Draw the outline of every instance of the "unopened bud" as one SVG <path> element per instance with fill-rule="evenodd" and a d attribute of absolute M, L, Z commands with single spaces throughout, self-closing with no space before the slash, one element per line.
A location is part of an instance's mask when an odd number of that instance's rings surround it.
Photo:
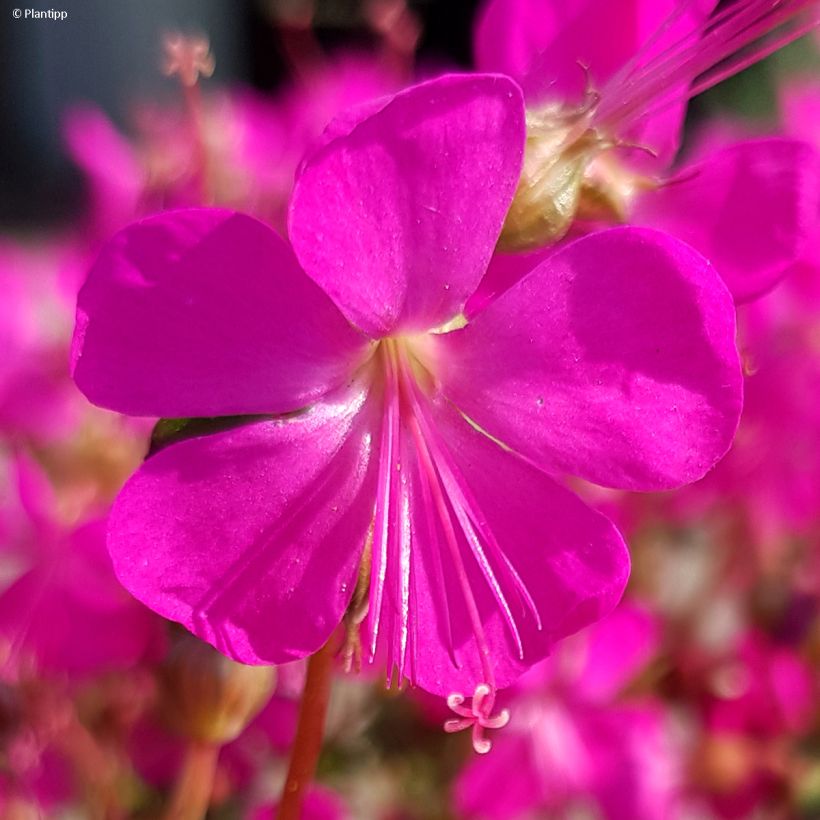
<path fill-rule="evenodd" d="M 497 244 L 501 252 L 527 251 L 549 246 L 563 239 L 576 220 L 595 223 L 622 223 L 627 221 L 634 196 L 639 191 L 652 189 L 661 184 L 624 164 L 612 149 L 625 148 L 653 153 L 644 146 L 625 143 L 608 137 L 589 125 L 596 102 L 594 92 L 588 92 L 588 101 L 578 108 L 567 110 L 560 107 L 549 107 L 527 115 L 527 137 L 521 178 Z"/>
<path fill-rule="evenodd" d="M 580 111 L 574 116 L 559 112 L 546 111 L 538 115 L 529 115 L 522 175 L 498 242 L 498 249 L 505 252 L 531 250 L 553 244 L 563 238 L 569 230 L 578 212 L 586 173 L 591 162 L 607 145 L 595 130 L 580 125 L 584 112 Z"/>
<path fill-rule="evenodd" d="M 274 689 L 276 678 L 276 668 L 269 666 L 251 666 L 238 663 L 222 655 L 209 645 L 187 633 L 179 633 L 161 670 L 161 708 L 168 722 L 178 731 L 191 740 L 221 745 L 238 737 L 250 722 L 267 703 Z"/>

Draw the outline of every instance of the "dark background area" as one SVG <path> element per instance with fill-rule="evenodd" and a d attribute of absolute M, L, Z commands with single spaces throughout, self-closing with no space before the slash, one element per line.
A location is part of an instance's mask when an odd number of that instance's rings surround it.
<path fill-rule="evenodd" d="M 216 73 L 207 86 L 214 88 L 238 83 L 272 91 L 287 77 L 280 39 L 281 16 L 307 0 L 0 0 L 0 229 L 25 232 L 70 221 L 83 206 L 83 180 L 62 147 L 61 124 L 66 107 L 85 101 L 98 106 L 127 134 L 132 106 L 137 100 L 179 100 L 179 85 L 160 73 L 162 34 L 169 31 L 207 34 L 216 60 Z M 691 101 L 687 125 L 694 128 L 701 119 L 721 113 L 763 119 L 774 114 L 777 75 L 820 68 L 816 52 L 805 38 Z M 418 63 L 470 67 L 472 20 L 482 0 L 406 0 L 422 24 L 417 57 Z M 315 0 L 314 31 L 324 48 L 373 44 L 376 36 L 363 17 L 364 0 Z M 16 7 L 69 12 L 67 20 L 15 19 L 12 12 Z"/>
<path fill-rule="evenodd" d="M 0 226 L 15 229 L 35 228 L 69 219 L 82 205 L 82 180 L 61 146 L 61 118 L 66 107 L 82 101 L 98 104 L 118 125 L 126 126 L 129 107 L 134 99 L 162 98 L 178 92 L 177 82 L 164 78 L 159 70 L 161 34 L 169 30 L 207 33 L 218 65 L 212 84 L 246 83 L 261 89 L 274 89 L 284 78 L 285 70 L 276 29 L 276 10 L 295 0 L 48 0 L 2 0 L 0 15 Z M 471 21 L 479 0 L 410 0 L 408 4 L 422 21 L 419 57 L 469 66 Z M 316 0 L 315 31 L 324 46 L 365 44 L 373 37 L 362 17 L 359 0 Z M 12 10 L 19 7 L 69 12 L 66 20 L 13 18 Z"/>

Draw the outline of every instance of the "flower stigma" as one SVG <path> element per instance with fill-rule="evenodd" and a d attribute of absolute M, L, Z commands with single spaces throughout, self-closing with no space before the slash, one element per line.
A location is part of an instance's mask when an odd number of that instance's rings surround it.
<path fill-rule="evenodd" d="M 492 742 L 484 736 L 484 729 L 500 729 L 508 725 L 510 714 L 508 709 L 502 709 L 496 716 L 490 716 L 495 702 L 495 692 L 485 684 L 480 684 L 476 688 L 469 707 L 463 706 L 465 699 L 463 695 L 454 693 L 447 697 L 447 705 L 460 717 L 444 722 L 444 730 L 448 733 L 453 733 L 471 728 L 473 749 L 480 754 L 486 754 L 492 749 Z"/>

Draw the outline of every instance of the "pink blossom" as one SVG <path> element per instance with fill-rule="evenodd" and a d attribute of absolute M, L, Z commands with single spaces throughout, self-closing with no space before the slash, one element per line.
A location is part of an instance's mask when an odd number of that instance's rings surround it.
<path fill-rule="evenodd" d="M 127 413 L 177 417 L 261 415 L 229 430 L 173 443 L 148 459 L 119 495 L 110 520 L 109 545 L 118 577 L 141 600 L 241 662 L 281 664 L 321 648 L 344 617 L 358 581 L 370 584 L 363 639 L 367 658 L 384 658 L 389 672 L 442 696 L 487 692 L 474 723 L 492 719 L 495 692 L 549 652 L 556 641 L 605 615 L 619 599 L 629 571 L 625 544 L 613 525 L 554 480 L 567 472 L 610 486 L 647 490 L 678 486 L 702 476 L 728 448 L 738 420 L 741 382 L 730 294 L 706 261 L 683 243 L 652 230 L 624 228 L 593 235 L 561 249 L 463 326 L 462 310 L 484 274 L 518 180 L 524 140 L 524 110 L 516 84 L 498 75 L 452 75 L 401 92 L 356 123 L 346 118 L 303 164 L 291 205 L 288 228 L 293 250 L 268 227 L 246 216 L 222 210 L 180 210 L 144 220 L 120 232 L 104 249 L 79 296 L 73 358 L 74 379 L 92 401 Z"/>
<path fill-rule="evenodd" d="M 702 790 L 720 818 L 744 818 L 763 807 L 778 794 L 787 775 L 786 760 L 791 746 L 808 733 L 817 704 L 817 682 L 811 666 L 791 647 L 774 643 L 762 633 L 750 631 L 740 637 L 730 652 L 712 669 L 708 680 L 709 690 L 702 699 L 704 738 L 695 765 Z"/>
<path fill-rule="evenodd" d="M 544 809 L 565 817 L 575 807 L 587 807 L 610 820 L 663 820 L 673 816 L 682 784 L 681 750 L 669 731 L 668 719 L 660 702 L 645 697 L 619 703 L 620 692 L 647 664 L 658 649 L 658 623 L 638 606 L 621 604 L 611 615 L 582 634 L 566 641 L 554 655 L 527 673 L 515 688 L 510 729 L 498 738 L 493 755 L 471 760 L 456 782 L 454 797 L 461 816 L 498 820 L 534 815 Z"/>
<path fill-rule="evenodd" d="M 284 230 L 287 205 L 299 161 L 330 120 L 342 109 L 397 90 L 402 80 L 373 55 L 343 51 L 318 62 L 301 81 L 288 84 L 275 95 L 267 96 L 239 87 L 213 93 L 203 98 L 201 116 L 194 121 L 186 109 L 146 104 L 134 108 L 135 135 L 132 141 L 119 132 L 103 113 L 87 105 L 70 109 L 64 124 L 65 139 L 72 157 L 87 176 L 90 190 L 90 232 L 102 240 L 138 216 L 170 208 L 212 204 L 238 208 Z M 207 168 L 191 146 L 200 143 Z"/>
<path fill-rule="evenodd" d="M 670 167 L 678 149 L 687 99 L 734 69 L 734 52 L 782 24 L 781 36 L 786 39 L 817 20 L 819 6 L 811 2 L 770 3 L 763 0 L 741 0 L 712 13 L 715 2 L 575 0 L 545 4 L 542 0 L 488 0 L 480 16 L 474 41 L 479 69 L 507 72 L 522 84 L 528 100 L 528 149 L 518 211 L 514 207 L 505 230 L 510 248 L 533 247 L 561 237 L 571 225 L 586 230 L 614 221 L 656 227 L 685 240 L 712 261 L 738 301 L 747 301 L 771 289 L 803 254 L 812 236 L 820 199 L 820 161 L 811 147 L 799 139 L 775 138 L 743 141 L 676 168 Z M 581 65 L 588 73 L 586 90 Z"/>
<path fill-rule="evenodd" d="M 68 528 L 59 521 L 55 499 L 46 479 L 30 459 L 18 455 L 12 477 L 26 525 L 17 528 L 16 541 L 6 541 L 3 546 L 4 565 L 19 565 L 16 577 L 0 591 L 0 640 L 3 646 L 2 669 L 4 676 L 16 676 L 19 670 L 38 669 L 41 674 L 80 676 L 126 667 L 154 655 L 162 645 L 163 632 L 158 619 L 124 592 L 114 576 L 105 546 L 105 520 L 92 520 Z M 93 635 L 93 639 L 76 641 L 74 635 Z"/>
<path fill-rule="evenodd" d="M 820 356 L 816 342 L 820 319 L 820 295 L 811 291 L 816 288 L 816 273 L 809 266 L 796 271 L 766 298 L 741 307 L 739 314 L 739 337 L 746 370 L 744 412 L 735 442 L 726 459 L 705 480 L 666 500 L 667 513 L 677 510 L 690 516 L 708 511 L 717 516 L 732 516 L 746 539 L 763 555 L 773 556 L 789 549 L 794 537 L 813 539 L 820 530 L 820 411 L 814 398 L 820 390 Z M 800 578 L 799 585 L 809 584 L 809 578 Z"/>
<path fill-rule="evenodd" d="M 80 398 L 70 381 L 66 363 L 66 348 L 71 326 L 71 316 L 68 301 L 60 291 L 55 273 L 67 255 L 64 248 L 56 247 L 33 249 L 5 243 L 0 246 L 0 285 L 3 295 L 0 318 L 0 430 L 11 439 L 33 436 L 40 441 L 52 441 L 72 432 L 81 413 L 75 398 Z"/>

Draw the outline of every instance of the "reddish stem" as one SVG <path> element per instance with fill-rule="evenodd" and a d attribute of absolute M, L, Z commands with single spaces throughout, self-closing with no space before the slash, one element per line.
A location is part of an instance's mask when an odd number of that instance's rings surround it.
<path fill-rule="evenodd" d="M 163 816 L 163 820 L 201 820 L 205 817 L 210 801 L 219 751 L 219 745 L 192 740 L 188 745 L 170 803 Z"/>
<path fill-rule="evenodd" d="M 307 790 L 313 780 L 322 746 L 325 720 L 331 687 L 331 677 L 333 662 L 332 639 L 308 660 L 307 676 L 300 706 L 296 735 L 291 752 L 289 767 L 276 815 L 277 820 L 299 820 Z"/>
<path fill-rule="evenodd" d="M 209 153 L 205 131 L 206 125 L 206 116 L 200 87 L 198 82 L 191 85 L 183 85 L 185 103 L 192 134 L 199 188 L 199 195 L 202 206 L 213 204 L 214 196 L 210 163 L 211 159 Z"/>

